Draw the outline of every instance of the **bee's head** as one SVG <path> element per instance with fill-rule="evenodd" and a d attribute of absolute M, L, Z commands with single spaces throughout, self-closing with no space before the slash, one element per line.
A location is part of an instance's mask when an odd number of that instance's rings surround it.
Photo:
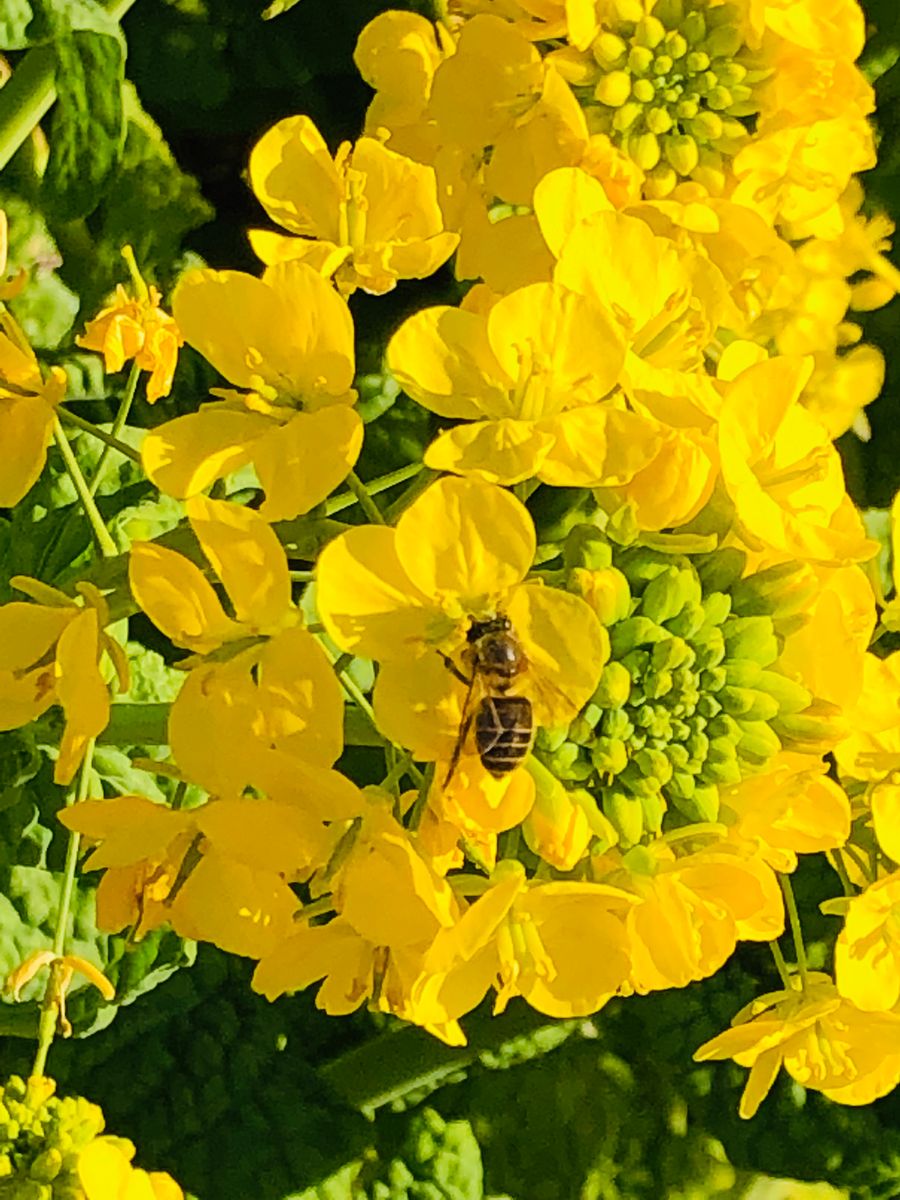
<path fill-rule="evenodd" d="M 509 633 L 512 627 L 510 619 L 504 615 L 497 615 L 483 620 L 470 619 L 470 623 L 466 636 L 469 644 L 474 644 L 486 637 L 494 634 Z"/>

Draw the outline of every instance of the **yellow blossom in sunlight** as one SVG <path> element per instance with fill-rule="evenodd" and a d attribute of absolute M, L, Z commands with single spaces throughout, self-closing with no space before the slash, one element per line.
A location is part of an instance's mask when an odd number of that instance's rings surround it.
<path fill-rule="evenodd" d="M 123 649 L 105 630 L 110 621 L 109 609 L 101 593 L 90 583 L 77 584 L 78 600 L 27 577 L 14 576 L 11 585 L 46 603 L 11 602 L 0 607 L 0 729 L 13 729 L 28 724 L 56 703 L 64 710 L 66 724 L 54 771 L 54 781 L 67 785 L 75 775 L 89 740 L 97 736 L 108 724 L 110 703 L 108 688 L 100 664 L 105 653 L 113 665 L 121 692 L 128 690 L 128 668 Z"/>
<path fill-rule="evenodd" d="M 93 1140 L 79 1153 L 77 1166 L 79 1182 L 84 1190 L 84 1200 L 184 1200 L 184 1193 L 177 1183 L 165 1172 L 147 1172 L 132 1165 L 135 1147 L 125 1139 L 104 1136 Z"/>
<path fill-rule="evenodd" d="M 207 358 L 236 388 L 215 392 L 224 397 L 150 431 L 142 443 L 142 462 L 149 477 L 163 491 L 180 498 L 195 496 L 228 474 L 252 462 L 266 496 L 259 513 L 268 521 L 291 519 L 320 503 L 346 476 L 358 457 L 362 442 L 362 421 L 355 410 L 353 324 L 347 304 L 317 272 L 302 262 L 289 262 L 269 267 L 260 279 L 235 271 L 194 270 L 183 277 L 173 296 L 173 312 L 186 341 Z"/>
<path fill-rule="evenodd" d="M 225 611 L 215 591 L 199 567 L 184 556 L 155 542 L 134 542 L 130 554 L 129 579 L 133 597 L 158 628 L 177 645 L 203 655 L 229 643 L 260 635 L 272 635 L 301 622 L 300 614 L 292 604 L 290 577 L 285 553 L 273 530 L 253 509 L 196 495 L 186 503 L 188 519 L 203 551 L 225 588 L 235 614 L 232 618 Z"/>
<path fill-rule="evenodd" d="M 137 367 L 150 373 L 146 394 L 148 403 L 152 403 L 170 393 L 179 348 L 184 342 L 175 320 L 160 307 L 161 296 L 157 288 L 146 285 L 138 270 L 131 247 L 126 247 L 123 251 L 133 276 L 135 295 L 131 296 L 121 284 L 117 286 L 114 301 L 105 307 L 86 325 L 84 334 L 76 336 L 76 343 L 83 348 L 103 354 L 106 373 L 120 372 L 126 361 L 133 359 Z"/>
<path fill-rule="evenodd" d="M 0 507 L 12 507 L 22 499 L 37 480 L 44 467 L 57 407 L 64 397 L 67 385 L 66 375 L 61 367 L 52 367 L 45 377 L 22 331 L 9 312 L 0 310 Z"/>
<path fill-rule="evenodd" d="M 635 847 L 623 856 L 614 851 L 592 863 L 594 879 L 633 892 L 642 902 L 630 909 L 626 917 L 631 964 L 630 985 L 639 993 L 682 986 L 715 973 L 730 956 L 739 940 L 770 940 L 783 932 L 784 916 L 781 894 L 774 871 L 759 858 L 721 843 L 678 857 L 663 838 L 644 846 Z"/>
<path fill-rule="evenodd" d="M 331 878 L 335 918 L 326 924 L 299 924 L 263 957 L 254 973 L 253 988 L 271 1000 L 287 991 L 299 990 L 321 979 L 316 1005 L 334 1015 L 352 1012 L 367 1000 L 373 1007 L 417 1023 L 454 1045 L 465 1041 L 453 1018 L 433 1020 L 427 1006 L 410 1005 L 410 984 L 418 972 L 422 956 L 442 929 L 452 928 L 458 916 L 458 905 L 450 886 L 419 853 L 407 832 L 378 801 L 371 802 Z"/>
<path fill-rule="evenodd" d="M 733 505 L 741 537 L 753 549 L 771 549 L 792 557 L 829 566 L 863 561 L 873 556 L 877 545 L 866 538 L 860 517 L 847 495 L 840 458 L 824 428 L 796 402 L 813 366 L 809 360 L 785 357 L 756 363 L 740 373 L 731 383 L 721 410 L 718 429 L 722 479 Z"/>
<path fill-rule="evenodd" d="M 540 283 L 524 287 L 499 300 L 485 313 L 441 306 L 422 310 L 404 323 L 388 344 L 387 363 L 406 393 L 441 417 L 469 420 L 439 436 L 425 452 L 425 463 L 435 469 L 475 474 L 486 481 L 509 484 L 535 476 L 547 483 L 563 486 L 609 485 L 628 481 L 652 456 L 661 441 L 656 424 L 624 410 L 624 404 L 608 398 L 619 377 L 626 352 L 623 338 L 611 311 L 599 300 L 581 296 L 560 284 Z"/>
<path fill-rule="evenodd" d="M 106 869 L 97 892 L 98 926 L 112 932 L 130 926 L 136 939 L 167 921 L 182 936 L 212 942 L 227 952 L 259 958 L 289 932 L 298 903 L 287 882 L 321 865 L 330 856 L 333 840 L 324 824 L 305 806 L 302 781 L 293 794 L 278 799 L 238 797 L 214 800 L 188 811 L 176 811 L 137 795 L 84 801 L 59 813 L 64 826 L 100 843 L 86 861 L 85 870 Z"/>
<path fill-rule="evenodd" d="M 810 762 L 810 756 L 782 752 L 771 759 L 763 771 L 721 791 L 721 817 L 728 826 L 728 839 L 739 844 L 747 844 L 760 853 L 770 866 L 784 874 L 796 870 L 798 853 L 810 853 L 842 847 L 849 837 L 851 812 L 849 799 L 841 786 L 827 776 L 827 763 L 819 761 Z"/>
<path fill-rule="evenodd" d="M 330 637 L 344 650 L 381 661 L 373 699 L 378 724 L 389 738 L 409 747 L 417 757 L 446 764 L 451 760 L 467 693 L 474 702 L 482 695 L 476 679 L 470 689 L 447 667 L 448 660 L 464 675 L 472 659 L 468 636 L 474 622 L 504 616 L 527 664 L 511 691 L 530 700 L 536 725 L 559 725 L 571 719 L 594 690 L 609 652 L 608 635 L 586 602 L 568 592 L 524 581 L 534 557 L 535 531 L 527 509 L 511 494 L 486 483 L 449 477 L 436 482 L 404 512 L 395 528 L 372 526 L 349 530 L 328 544 L 318 560 L 317 606 Z M 482 813 L 500 804 L 505 795 L 496 789 L 497 795 L 481 795 L 475 802 Z M 470 751 L 459 764 L 479 774 L 476 756 Z M 500 783 L 509 788 L 515 772 Z M 456 788 L 468 786 L 462 776 Z"/>
<path fill-rule="evenodd" d="M 512 997 L 520 995 L 535 1009 L 552 1017 L 586 1016 L 599 1010 L 626 983 L 631 963 L 624 919 L 636 901 L 627 892 L 600 884 L 573 881 L 527 882 L 521 863 L 507 860 L 497 865 L 487 889 L 480 893 L 453 927 L 440 930 L 427 953 L 412 992 L 413 1004 L 443 1021 L 453 1021 L 478 1005 L 492 985 L 498 992 L 494 1012 L 502 1012 Z M 595 953 L 585 954 L 585 944 L 596 948 Z"/>
<path fill-rule="evenodd" d="M 739 1113 L 742 1118 L 751 1119 L 770 1090 L 782 1066 L 801 1085 L 821 1092 L 832 1100 L 849 1105 L 866 1105 L 891 1090 L 900 1080 L 900 1016 L 893 1013 L 865 1013 L 840 997 L 829 976 L 812 972 L 806 989 L 794 988 L 759 997 L 735 1016 L 731 1028 L 700 1047 L 694 1056 L 697 1061 L 731 1058 L 751 1071 L 741 1099 Z"/>
<path fill-rule="evenodd" d="M 896 871 L 867 887 L 861 894 L 854 896 L 847 902 L 844 927 L 838 937 L 835 949 L 835 978 L 840 994 L 865 1012 L 886 1012 L 894 1009 L 900 999 L 900 938 L 897 933 L 900 922 L 900 872 Z M 891 816 L 896 820 L 896 803 Z"/>
<path fill-rule="evenodd" d="M 311 118 L 297 115 L 280 121 L 259 140 L 251 154 L 249 168 L 250 184 L 269 216 L 295 236 L 289 237 L 260 229 L 249 232 L 253 250 L 267 264 L 302 259 L 349 295 L 358 288 L 374 294 L 388 292 L 403 278 L 422 278 L 432 274 L 456 248 L 458 236 L 444 231 L 433 169 L 402 156 L 371 137 L 362 137 L 354 146 L 345 141 L 333 158 Z"/>

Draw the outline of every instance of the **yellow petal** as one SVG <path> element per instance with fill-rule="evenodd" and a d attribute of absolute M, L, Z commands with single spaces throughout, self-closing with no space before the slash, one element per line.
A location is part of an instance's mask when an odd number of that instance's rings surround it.
<path fill-rule="evenodd" d="M 312 866 L 318 867 L 323 863 L 330 845 L 323 825 L 296 805 L 283 804 L 263 798 L 218 799 L 195 810 L 197 827 L 207 836 L 217 853 L 255 870 L 272 871 L 290 877 Z"/>
<path fill-rule="evenodd" d="M 325 499 L 353 468 L 362 447 L 363 425 L 358 413 L 346 405 L 339 404 L 312 412 L 297 413 L 286 424 L 272 428 L 253 445 L 253 460 L 261 483 L 266 493 L 266 498 L 259 511 L 261 517 L 270 522 L 295 519 Z"/>
<path fill-rule="evenodd" d="M 343 186 L 325 142 L 312 120 L 306 116 L 296 116 L 281 120 L 264 134 L 251 152 L 249 167 L 251 187 L 271 218 L 293 233 L 337 241 L 339 205 L 343 197 Z"/>
<path fill-rule="evenodd" d="M 109 720 L 110 701 L 108 689 L 99 668 L 99 634 L 97 612 L 89 607 L 77 615 L 62 632 L 57 645 L 56 662 L 56 696 L 65 713 L 66 726 L 54 772 L 54 781 L 64 785 L 70 783 L 81 761 L 87 742 L 102 732 Z"/>
<path fill-rule="evenodd" d="M 320 554 L 317 565 L 317 609 L 329 635 L 342 649 L 377 659 L 408 658 L 413 650 L 427 638 L 436 614 L 433 605 L 413 583 L 398 556 L 395 530 L 381 527 L 365 527 L 346 532 L 329 543 Z"/>
<path fill-rule="evenodd" d="M 140 796 L 122 796 L 103 800 L 87 800 L 60 811 L 59 819 L 65 827 L 103 844 L 89 857 L 87 869 L 128 866 L 146 859 L 151 860 L 163 858 L 169 845 L 193 823 L 189 813 L 176 812 Z"/>
<path fill-rule="evenodd" d="M 882 850 L 896 863 L 900 863 L 900 785 L 886 780 L 872 788 L 870 800 L 875 833 Z"/>
<path fill-rule="evenodd" d="M 27 670 L 45 657 L 64 629 L 75 616 L 77 609 L 56 608 L 17 601 L 0 606 L 0 665 L 4 671 L 19 672 Z"/>
<path fill-rule="evenodd" d="M 414 656 L 411 651 L 402 659 L 383 663 L 380 668 L 373 693 L 373 705 L 379 728 L 391 740 L 412 750 L 416 758 L 428 761 L 449 761 L 458 735 L 466 688 L 452 674 L 436 651 L 427 651 Z"/>
<path fill-rule="evenodd" d="M 163 633 L 178 645 L 205 654 L 228 640 L 241 635 L 243 629 L 227 616 L 212 586 L 205 578 L 199 568 L 183 556 L 158 544 L 135 542 L 132 547 L 129 565 L 129 579 L 132 592 L 138 604 Z"/>
<path fill-rule="evenodd" d="M 540 473 L 547 457 L 554 447 L 554 436 L 534 422 L 506 418 L 501 420 L 476 422 L 456 427 L 438 436 L 427 449 L 424 456 L 425 465 L 432 469 L 476 476 L 486 482 L 509 485 L 531 478 Z"/>
<path fill-rule="evenodd" d="M 651 462 L 662 442 L 662 430 L 658 423 L 633 413 L 615 409 L 605 405 L 590 405 L 568 411 L 540 423 L 540 428 L 555 439 L 538 473 L 540 478 L 553 486 L 613 486 L 626 483 Z"/>
<path fill-rule="evenodd" d="M 521 580 L 530 568 L 534 558 L 536 539 L 533 522 L 525 506 L 507 491 L 477 480 L 445 478 L 434 483 L 402 514 L 396 529 L 396 553 L 416 587 L 426 596 L 453 595 L 468 598 L 498 595 Z"/>
<path fill-rule="evenodd" d="M 244 506 L 197 496 L 187 502 L 186 510 L 191 525 L 206 556 L 224 585 L 235 610 L 236 619 L 261 630 L 276 625 L 283 620 L 291 605 L 291 585 L 285 552 L 274 532 L 258 513 Z"/>
<path fill-rule="evenodd" d="M 547 726 L 564 725 L 575 715 L 595 690 L 610 651 L 608 634 L 591 608 L 583 599 L 570 593 L 536 584 L 523 584 L 515 589 L 509 599 L 506 612 L 522 645 L 529 664 L 527 686 L 533 702 L 537 724 Z"/>
<path fill-rule="evenodd" d="M 144 470 L 152 481 L 162 491 L 179 499 L 200 493 L 213 483 L 251 460 L 253 443 L 270 430 L 270 422 L 261 414 L 238 410 L 226 402 L 203 405 L 199 411 L 167 422 L 148 433 L 142 442 L 141 453 Z"/>
<path fill-rule="evenodd" d="M 601 211 L 611 211 L 613 207 L 601 183 L 579 167 L 562 167 L 545 174 L 534 190 L 533 205 L 539 221 L 542 234 L 554 255 L 558 257 L 566 238 L 579 221 Z"/>
<path fill-rule="evenodd" d="M 505 416 L 509 408 L 507 394 L 511 383 L 498 363 L 488 340 L 486 319 L 478 314 L 448 307 L 435 307 L 422 310 L 406 320 L 389 342 L 386 353 L 388 367 L 407 394 L 428 409 L 443 417 L 475 419 L 483 415 Z"/>

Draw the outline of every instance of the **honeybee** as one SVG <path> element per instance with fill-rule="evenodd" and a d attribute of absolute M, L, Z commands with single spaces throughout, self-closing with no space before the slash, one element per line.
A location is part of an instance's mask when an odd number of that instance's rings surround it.
<path fill-rule="evenodd" d="M 534 739 L 535 729 L 532 703 L 526 696 L 509 694 L 529 667 L 527 658 L 508 617 L 500 614 L 483 620 L 471 619 L 466 635 L 467 645 L 462 657 L 470 672 L 468 678 L 445 656 L 446 665 L 467 688 L 459 731 L 444 783 L 445 788 L 455 773 L 469 732 L 474 727 L 475 746 L 482 765 L 495 778 L 502 778 L 521 764 L 529 754 Z M 477 684 L 481 695 L 477 702 L 472 704 Z"/>

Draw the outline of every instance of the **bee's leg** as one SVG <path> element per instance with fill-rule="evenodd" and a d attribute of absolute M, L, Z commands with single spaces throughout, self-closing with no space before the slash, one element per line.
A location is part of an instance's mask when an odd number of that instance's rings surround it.
<path fill-rule="evenodd" d="M 442 787 L 446 789 L 450 782 L 458 766 L 462 751 L 474 717 L 474 712 L 468 712 L 461 723 L 458 735 L 451 758 L 447 773 L 444 779 Z"/>
<path fill-rule="evenodd" d="M 438 650 L 437 652 L 443 661 L 445 666 L 457 680 L 463 684 L 471 690 L 473 682 L 473 678 L 468 678 L 460 671 L 450 657 Z"/>

